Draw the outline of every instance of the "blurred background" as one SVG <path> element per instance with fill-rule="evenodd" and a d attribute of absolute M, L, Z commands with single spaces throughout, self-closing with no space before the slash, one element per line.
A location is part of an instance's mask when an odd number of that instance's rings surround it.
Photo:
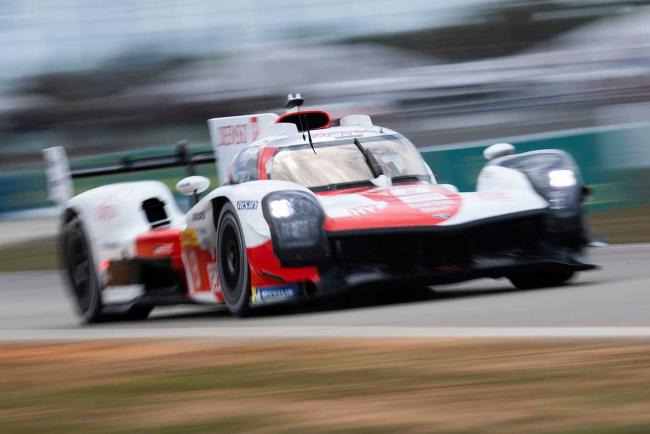
<path fill-rule="evenodd" d="M 302 92 L 307 106 L 325 108 L 335 117 L 356 113 L 369 114 L 375 123 L 401 132 L 416 144 L 441 183 L 451 183 L 466 191 L 474 189 L 486 145 L 510 141 L 521 151 L 557 147 L 573 154 L 594 194 L 588 204 L 593 233 L 611 243 L 650 241 L 650 0 L 0 0 L 0 291 L 0 426 L 3 432 L 107 433 L 272 432 L 346 433 L 397 432 L 483 433 L 488 432 L 638 434 L 650 432 L 648 245 L 591 250 L 602 268 L 570 288 L 525 292 L 492 281 L 436 290 L 431 298 L 393 302 L 364 296 L 317 310 L 303 309 L 292 315 L 230 320 L 224 310 L 169 311 L 147 322 L 78 327 L 65 296 L 57 259 L 58 212 L 48 200 L 40 150 L 64 145 L 75 167 L 116 161 L 126 155 L 149 156 L 171 153 L 179 140 L 187 140 L 194 151 L 209 149 L 207 118 L 273 111 L 281 114 L 287 93 Z M 76 192 L 113 181 L 156 178 L 172 186 L 185 175 L 183 169 L 74 180 Z M 437 340 L 400 338 L 418 330 L 433 331 L 438 328 L 469 331 Z M 373 328 L 391 339 L 354 340 Z M 284 329 L 291 340 L 275 341 L 272 330 Z M 209 164 L 199 171 L 216 182 L 215 168 Z M 317 337 L 319 328 L 344 339 Z M 195 338 L 170 341 L 186 332 Z"/>
<path fill-rule="evenodd" d="M 188 139 L 193 148 L 208 148 L 207 118 L 270 111 L 281 111 L 287 92 L 301 92 L 309 105 L 323 107 L 336 116 L 354 113 L 369 113 L 376 123 L 401 131 L 419 147 L 441 182 L 455 183 L 463 190 L 472 189 L 482 162 L 480 150 L 493 142 L 508 140 L 523 150 L 553 146 L 569 150 L 581 165 L 587 182 L 595 189 L 592 210 L 638 209 L 650 202 L 650 156 L 645 143 L 650 127 L 650 1 L 560 0 L 457 0 L 453 2 L 425 0 L 312 0 L 308 2 L 245 0 L 234 2 L 199 0 L 3 0 L 0 4 L 0 182 L 0 216 L 48 213 L 40 152 L 43 147 L 63 145 L 77 165 L 113 160 L 126 153 L 168 153 L 179 139 Z M 180 171 L 132 176 L 158 177 L 172 184 L 182 176 Z M 112 180 L 98 179 L 77 184 L 78 191 Z"/>

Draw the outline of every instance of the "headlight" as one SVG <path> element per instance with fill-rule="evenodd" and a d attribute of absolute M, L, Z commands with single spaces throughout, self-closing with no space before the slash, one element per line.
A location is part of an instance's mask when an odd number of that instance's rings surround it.
<path fill-rule="evenodd" d="M 564 151 L 556 150 L 544 150 L 510 156 L 500 161 L 498 165 L 518 170 L 526 175 L 537 192 L 549 202 L 549 207 L 556 217 L 573 217 L 581 212 L 582 200 L 582 181 L 579 170 L 572 157 Z"/>
<path fill-rule="evenodd" d="M 294 213 L 293 207 L 290 201 L 286 199 L 277 199 L 269 202 L 269 212 L 273 218 L 286 218 L 291 217 Z"/>
<path fill-rule="evenodd" d="M 312 264 L 323 258 L 327 249 L 327 240 L 323 229 L 324 213 L 318 201 L 311 193 L 302 191 L 281 191 L 268 194 L 262 201 L 263 211 L 265 219 L 269 225 L 275 254 L 284 266 L 295 266 Z"/>
<path fill-rule="evenodd" d="M 549 182 L 549 186 L 557 188 L 562 188 L 574 186 L 577 184 L 576 176 L 574 171 L 569 169 L 559 169 L 555 170 L 551 170 L 548 174 Z"/>
<path fill-rule="evenodd" d="M 580 245 L 587 237 L 584 224 L 583 203 L 585 195 L 585 190 L 579 169 L 570 154 L 560 150 L 544 150 L 503 157 L 496 164 L 520 171 L 526 175 L 536 192 L 548 202 L 549 213 L 545 219 L 545 228 L 549 241 L 572 245 Z"/>

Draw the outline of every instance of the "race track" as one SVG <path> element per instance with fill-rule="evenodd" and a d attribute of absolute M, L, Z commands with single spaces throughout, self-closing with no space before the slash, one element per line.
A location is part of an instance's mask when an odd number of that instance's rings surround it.
<path fill-rule="evenodd" d="M 274 309 L 248 319 L 232 318 L 225 310 L 198 306 L 159 309 L 145 322 L 112 322 L 89 326 L 80 325 L 63 290 L 59 274 L 55 272 L 0 274 L 0 340 L 189 337 L 244 338 L 373 337 L 432 336 L 613 336 L 650 337 L 650 245 L 609 246 L 592 250 L 593 261 L 601 266 L 600 270 L 582 273 L 570 286 L 528 291 L 515 290 L 506 280 L 479 280 L 461 284 L 436 287 L 431 296 L 409 297 L 374 296 L 370 294 L 355 297 L 352 301 L 335 300 L 301 306 Z"/>

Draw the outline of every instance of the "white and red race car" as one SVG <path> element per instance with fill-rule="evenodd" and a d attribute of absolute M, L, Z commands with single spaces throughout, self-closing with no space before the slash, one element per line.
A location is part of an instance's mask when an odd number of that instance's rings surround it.
<path fill-rule="evenodd" d="M 404 287 L 456 282 L 480 277 L 509 278 L 515 286 L 523 288 L 561 284 L 569 280 L 575 272 L 595 268 L 584 259 L 587 236 L 583 215 L 583 200 L 587 191 L 572 157 L 559 150 L 547 150 L 516 154 L 510 144 L 497 144 L 484 150 L 488 162 L 478 177 L 476 192 L 460 192 L 452 185 L 440 185 L 414 146 L 398 132 L 374 125 L 368 116 L 354 115 L 332 121 L 326 111 L 301 110 L 302 97 L 290 96 L 287 113 L 280 116 L 269 113 L 208 120 L 214 154 L 189 154 L 183 150 L 171 157 L 123 161 L 113 166 L 93 167 L 70 172 L 63 148 L 49 148 L 44 151 L 50 196 L 63 205 L 61 252 L 69 287 L 84 321 L 91 322 L 118 314 L 130 318 L 145 318 L 155 306 L 183 303 L 225 304 L 233 314 L 244 315 L 252 307 L 328 295 L 371 283 L 400 283 Z M 185 165 L 191 173 L 193 165 L 216 161 L 222 185 L 201 197 L 210 184 L 206 178 L 192 175 L 178 182 L 177 191 L 194 197 L 194 205 L 184 215 L 167 186 L 157 180 L 109 184 L 71 197 L 72 178 Z"/>

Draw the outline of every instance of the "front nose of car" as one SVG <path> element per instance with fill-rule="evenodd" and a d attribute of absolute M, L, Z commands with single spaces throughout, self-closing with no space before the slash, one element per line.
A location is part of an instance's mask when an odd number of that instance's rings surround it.
<path fill-rule="evenodd" d="M 324 196 L 319 198 L 325 212 L 325 230 L 329 232 L 350 231 L 357 231 L 406 227 L 419 227 L 434 226 L 448 219 L 457 213 L 460 207 L 461 199 L 460 195 L 452 190 L 438 185 L 420 184 L 394 186 L 385 188 L 373 188 L 356 192 Z"/>

